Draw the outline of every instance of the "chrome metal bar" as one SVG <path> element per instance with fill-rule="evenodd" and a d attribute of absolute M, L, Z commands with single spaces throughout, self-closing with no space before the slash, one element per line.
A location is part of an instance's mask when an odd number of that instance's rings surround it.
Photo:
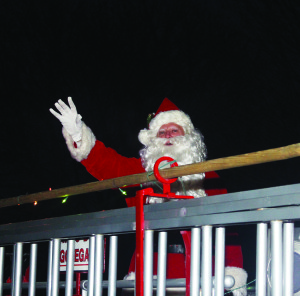
<path fill-rule="evenodd" d="M 36 286 L 36 281 L 37 263 L 37 254 L 38 246 L 36 243 L 32 243 L 34 244 L 31 244 L 30 255 L 30 261 L 29 276 L 29 280 L 28 295 L 31 296 L 35 296 Z"/>
<path fill-rule="evenodd" d="M 282 271 L 282 221 L 271 221 L 271 278 L 272 292 L 272 296 L 283 296 L 282 283 L 283 276 Z"/>
<path fill-rule="evenodd" d="M 288 296 L 292 296 L 294 295 L 293 288 L 293 279 L 294 257 L 294 223 L 289 223 L 287 222 L 283 224 L 283 295 Z"/>
<path fill-rule="evenodd" d="M 16 244 L 14 244 L 13 247 L 13 254 L 11 270 L 12 270 L 11 275 L 11 295 L 15 295 L 15 290 L 14 292 L 15 284 L 14 286 L 15 280 L 15 275 L 16 269 L 15 271 L 16 261 Z"/>
<path fill-rule="evenodd" d="M 167 232 L 163 231 L 164 232 L 159 232 L 158 243 L 158 256 L 157 277 L 157 296 L 165 296 L 166 292 L 165 290 L 166 288 L 166 274 L 167 254 Z"/>
<path fill-rule="evenodd" d="M 44 290 L 45 293 L 47 286 L 47 282 L 36 282 L 36 289 Z M 4 283 L 3 285 L 3 289 L 6 290 L 10 289 L 11 285 L 11 283 Z M 59 288 L 61 289 L 65 289 L 66 285 L 65 286 L 65 281 L 60 281 L 59 284 Z M 27 282 L 23 282 L 22 285 L 22 289 L 28 289 L 29 287 L 29 283 Z M 76 287 L 76 283 L 74 280 L 73 286 Z"/>
<path fill-rule="evenodd" d="M 110 239 L 110 246 L 109 263 L 108 288 L 108 296 L 115 296 L 116 294 L 116 290 L 117 270 L 117 253 L 118 241 L 118 237 L 116 236 L 111 236 Z"/>
<path fill-rule="evenodd" d="M 257 225 L 257 232 L 256 253 L 256 295 L 259 296 L 266 296 L 267 282 L 267 246 L 268 248 L 267 241 L 268 227 L 267 223 L 260 223 L 258 224 Z"/>
<path fill-rule="evenodd" d="M 190 276 L 190 295 L 193 296 L 199 296 L 200 286 L 200 248 L 201 232 L 200 228 L 192 228 L 191 233 L 191 255 Z"/>
<path fill-rule="evenodd" d="M 271 266 L 271 229 L 272 228 L 268 227 L 267 234 L 267 296 L 271 296 L 271 279 L 270 274 L 271 268 L 270 264 Z"/>
<path fill-rule="evenodd" d="M 0 247 L 0 296 L 3 296 L 3 286 L 4 270 L 4 261 L 5 249 L 4 247 Z"/>
<path fill-rule="evenodd" d="M 186 286 L 186 282 L 185 278 L 181 278 L 179 279 L 167 279 L 166 282 L 166 287 L 171 287 L 173 288 L 182 287 L 182 288 Z M 118 280 L 117 283 L 117 288 L 134 288 L 135 286 L 135 281 L 133 280 Z M 86 291 L 88 286 L 88 281 L 86 280 L 84 281 L 82 281 L 82 289 Z M 109 284 L 108 281 L 103 281 L 103 289 L 108 288 Z M 157 280 L 154 279 L 153 282 L 153 286 L 156 287 L 157 287 Z"/>
<path fill-rule="evenodd" d="M 59 278 L 60 260 L 60 241 L 62 240 L 55 238 L 57 239 L 53 239 L 53 251 L 52 270 L 52 281 L 51 296 L 58 296 L 59 288 Z"/>
<path fill-rule="evenodd" d="M 47 283 L 47 296 L 51 296 L 52 284 L 52 274 L 53 250 L 53 240 L 51 240 L 49 241 L 48 256 L 48 266 Z"/>
<path fill-rule="evenodd" d="M 185 278 L 181 278 L 177 279 L 167 279 L 166 282 L 166 287 L 175 288 L 180 287 L 185 288 L 186 284 L 186 282 Z M 134 280 L 117 280 L 116 287 L 119 288 L 134 288 L 135 286 Z M 225 276 L 224 287 L 230 289 L 234 284 L 234 278 L 231 276 Z M 46 290 L 47 284 L 47 282 L 36 282 L 36 289 L 41 289 Z M 81 283 L 81 288 L 86 292 L 87 292 L 88 286 L 88 280 L 82 280 Z M 66 285 L 65 281 L 60 281 L 59 284 L 59 289 L 65 289 Z M 3 286 L 3 290 L 9 290 L 11 286 L 11 283 L 4 283 Z M 103 289 L 109 288 L 108 287 L 108 281 L 104 279 L 103 284 Z M 29 283 L 22 283 L 22 289 L 28 289 L 29 285 Z M 157 280 L 153 279 L 153 287 L 156 288 L 157 286 Z M 73 283 L 73 287 L 75 290 L 76 286 L 76 281 L 74 281 Z"/>
<path fill-rule="evenodd" d="M 215 252 L 215 268 L 214 289 L 214 295 L 217 296 L 223 296 L 224 294 L 224 287 L 225 267 L 224 269 L 225 263 L 225 228 L 223 227 L 217 227 L 216 230 Z"/>
<path fill-rule="evenodd" d="M 212 290 L 212 226 L 208 225 L 202 227 L 202 235 L 203 239 L 202 244 L 202 251 L 201 278 L 201 283 L 202 295 L 205 296 L 211 296 Z"/>
<path fill-rule="evenodd" d="M 68 240 L 67 245 L 67 256 L 66 275 L 66 283 L 65 296 L 73 296 L 73 285 L 74 271 L 74 267 L 75 247 L 75 241 L 73 240 Z"/>
<path fill-rule="evenodd" d="M 224 278 L 224 288 L 226 289 L 230 289 L 234 286 L 235 282 L 235 281 L 234 277 L 230 275 L 226 275 Z M 214 278 L 213 281 L 214 283 Z"/>
<path fill-rule="evenodd" d="M 14 289 L 13 287 L 14 292 L 13 296 L 21 296 L 22 284 L 22 274 L 23 248 L 23 243 L 19 242 L 15 244 L 15 257 L 14 264 L 15 262 L 14 271 L 15 269 L 14 278 L 14 284 L 13 282 Z"/>
<path fill-rule="evenodd" d="M 95 236 L 91 236 L 89 240 L 89 258 L 88 277 L 88 286 L 87 295 L 89 296 L 93 296 L 94 294 L 94 289 L 95 271 Z"/>
<path fill-rule="evenodd" d="M 144 296 L 152 296 L 153 290 L 153 243 L 154 231 L 152 230 L 145 230 L 144 236 L 145 236 L 144 258 Z"/>
<path fill-rule="evenodd" d="M 95 237 L 95 276 L 94 280 L 95 284 L 95 288 L 94 295 L 97 296 L 102 296 L 103 283 L 103 276 L 104 256 L 104 236 L 98 233 Z"/>

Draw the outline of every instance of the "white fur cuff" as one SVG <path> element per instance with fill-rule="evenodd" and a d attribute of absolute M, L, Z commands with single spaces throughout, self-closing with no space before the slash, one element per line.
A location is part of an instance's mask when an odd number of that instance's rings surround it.
<path fill-rule="evenodd" d="M 225 276 L 228 275 L 232 276 L 234 278 L 235 282 L 234 286 L 230 289 L 232 292 L 234 296 L 246 296 L 247 294 L 247 286 L 246 288 L 247 281 L 247 277 L 248 277 L 247 273 L 244 269 L 235 267 L 226 267 L 225 270 Z"/>
<path fill-rule="evenodd" d="M 83 161 L 82 160 L 87 158 L 90 152 L 94 146 L 96 141 L 96 139 L 93 133 L 89 127 L 87 127 L 83 122 L 82 131 L 82 138 L 80 147 L 76 148 L 74 146 L 74 141 L 64 127 L 62 131 L 64 137 L 66 141 L 67 146 L 71 154 L 71 156 L 79 162 Z"/>

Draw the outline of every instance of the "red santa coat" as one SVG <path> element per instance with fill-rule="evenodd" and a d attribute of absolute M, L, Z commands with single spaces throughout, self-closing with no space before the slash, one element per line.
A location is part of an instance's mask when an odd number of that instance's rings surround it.
<path fill-rule="evenodd" d="M 134 174 L 142 173 L 146 172 L 141 163 L 141 159 L 125 157 L 117 153 L 114 149 L 107 147 L 100 141 L 96 140 L 95 145 L 90 152 L 87 158 L 81 161 L 81 162 L 86 168 L 89 173 L 99 180 L 103 180 L 113 178 Z M 243 260 L 241 246 L 236 244 L 232 245 L 226 245 L 225 252 L 225 266 L 229 266 L 243 268 Z M 184 269 L 179 268 L 175 268 L 170 264 L 167 269 L 167 278 L 184 277 Z M 226 188 L 212 188 L 206 189 L 205 187 L 205 191 L 208 196 L 227 193 Z M 214 181 L 219 178 L 218 174 L 214 172 L 207 172 L 205 175 L 205 179 L 209 181 Z M 134 262 L 132 262 L 129 271 L 134 271 Z M 180 274 L 174 274 L 173 270 L 181 270 Z M 229 236 L 234 237 L 238 235 L 234 233 L 230 233 Z M 168 260 L 168 262 L 175 262 L 178 260 Z M 177 256 L 181 254 L 173 255 L 169 254 L 169 256 Z M 154 271 L 156 270 L 154 265 Z"/>
<path fill-rule="evenodd" d="M 133 174 L 144 173 L 145 171 L 141 163 L 141 159 L 133 158 L 128 158 L 121 155 L 117 153 L 114 149 L 107 147 L 100 141 L 97 139 L 95 145 L 89 154 L 87 159 L 82 160 L 81 162 L 86 168 L 89 173 L 99 180 L 104 180 Z M 204 190 L 208 196 L 227 193 L 227 190 L 224 188 L 210 188 Z M 214 172 L 206 172 L 205 175 L 205 179 L 215 179 L 219 178 L 218 174 Z"/>

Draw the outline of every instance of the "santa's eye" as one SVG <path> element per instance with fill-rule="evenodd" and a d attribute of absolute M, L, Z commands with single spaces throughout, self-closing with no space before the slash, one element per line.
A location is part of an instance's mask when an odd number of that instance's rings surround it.
<path fill-rule="evenodd" d="M 164 135 L 165 133 L 165 131 L 161 130 L 160 132 L 159 130 L 159 135 Z"/>
<path fill-rule="evenodd" d="M 179 131 L 177 129 L 173 129 L 172 132 L 173 133 L 177 133 Z"/>

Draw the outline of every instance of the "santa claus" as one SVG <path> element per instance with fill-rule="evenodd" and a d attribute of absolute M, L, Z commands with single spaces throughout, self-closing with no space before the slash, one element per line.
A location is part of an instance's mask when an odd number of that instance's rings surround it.
<path fill-rule="evenodd" d="M 60 99 L 55 105 L 59 113 L 50 108 L 50 112 L 59 119 L 63 126 L 63 134 L 72 157 L 83 164 L 90 173 L 99 180 L 152 171 L 155 163 L 157 159 L 163 156 L 170 156 L 180 165 L 202 162 L 206 159 L 206 148 L 204 143 L 202 134 L 197 130 L 194 127 L 189 116 L 181 110 L 167 98 L 163 100 L 161 105 L 149 123 L 148 128 L 141 130 L 138 136 L 139 140 L 144 146 L 140 153 L 140 159 L 132 158 L 128 158 L 118 154 L 115 150 L 105 146 L 102 142 L 96 139 L 90 128 L 85 125 L 77 111 L 72 99 L 69 96 L 68 100 L 69 106 Z M 191 195 L 197 198 L 228 192 L 223 188 L 204 189 L 203 184 L 205 179 L 211 180 L 219 177 L 215 172 L 180 177 L 172 186 L 171 190 L 179 195 Z M 246 287 L 247 273 L 242 268 L 242 260 L 241 247 L 238 245 L 226 245 L 225 274 L 234 276 L 235 284 L 232 289 L 234 296 L 247 296 Z M 150 203 L 162 202 L 162 199 L 151 198 Z"/>

